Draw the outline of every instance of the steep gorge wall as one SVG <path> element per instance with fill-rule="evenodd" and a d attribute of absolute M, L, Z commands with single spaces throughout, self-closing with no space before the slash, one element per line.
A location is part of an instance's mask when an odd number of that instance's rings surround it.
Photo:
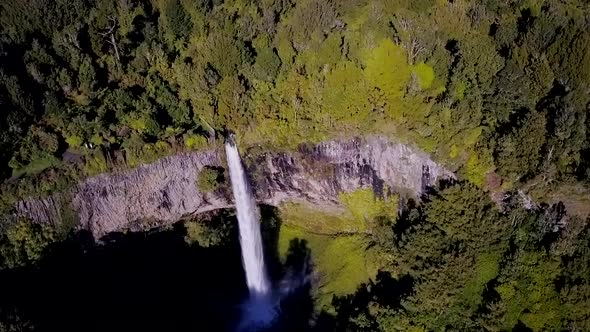
<path fill-rule="evenodd" d="M 319 205 L 338 205 L 338 193 L 350 191 L 365 187 L 372 187 L 378 194 L 387 187 L 394 191 L 402 191 L 418 197 L 426 187 L 435 185 L 440 178 L 454 178 L 453 173 L 434 162 L 424 153 L 405 145 L 389 141 L 379 137 L 371 138 L 327 141 L 314 146 L 301 147 L 297 152 L 280 152 L 250 153 L 242 151 L 258 201 L 265 204 L 276 205 L 286 201 L 304 201 Z M 209 194 L 199 191 L 196 184 L 197 175 L 205 167 L 224 167 L 224 157 L 221 150 L 178 154 L 121 174 L 105 174 L 87 179 L 72 191 L 70 203 L 79 220 L 77 227 L 88 230 L 97 238 L 109 233 L 126 229 L 148 228 L 172 223 L 187 215 L 228 207 L 232 205 L 231 193 L 225 187 Z M 60 204 L 64 204 L 64 195 L 55 195 L 41 199 L 30 199 L 22 201 L 17 205 L 17 214 L 41 223 L 58 223 L 61 218 Z"/>

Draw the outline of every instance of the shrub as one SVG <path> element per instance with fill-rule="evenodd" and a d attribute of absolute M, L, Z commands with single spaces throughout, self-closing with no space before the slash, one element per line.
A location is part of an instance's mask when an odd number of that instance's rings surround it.
<path fill-rule="evenodd" d="M 389 201 L 387 201 L 375 196 L 374 192 L 369 187 L 351 192 L 344 192 L 339 194 L 339 201 L 344 205 L 355 220 L 372 224 L 380 217 L 393 220 L 396 218 L 397 212 L 397 197 L 391 197 Z"/>
<path fill-rule="evenodd" d="M 46 247 L 55 241 L 55 232 L 52 226 L 46 225 L 35 224 L 27 220 L 21 219 L 15 224 L 8 227 L 0 239 L 0 249 L 1 267 L 5 267 L 12 268 L 25 265 L 29 263 L 33 263 L 40 259 L 42 254 Z"/>
<path fill-rule="evenodd" d="M 224 181 L 223 172 L 218 169 L 209 167 L 205 167 L 199 172 L 197 179 L 197 187 L 200 191 L 205 192 L 212 192 L 219 188 L 220 184 Z"/>
<path fill-rule="evenodd" d="M 193 134 L 185 134 L 184 136 L 183 134 L 183 139 L 185 147 L 190 150 L 197 150 L 205 148 L 207 145 L 207 140 L 204 136 Z"/>
<path fill-rule="evenodd" d="M 206 247 L 206 248 L 222 244 L 229 234 L 231 226 L 222 221 L 216 222 L 210 221 L 206 222 L 202 221 L 189 221 L 183 224 L 186 230 L 185 242 L 190 245 L 197 244 L 202 247 Z"/>

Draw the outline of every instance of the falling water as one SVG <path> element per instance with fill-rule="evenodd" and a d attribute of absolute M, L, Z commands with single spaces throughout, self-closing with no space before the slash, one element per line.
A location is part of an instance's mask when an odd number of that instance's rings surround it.
<path fill-rule="evenodd" d="M 233 135 L 231 133 L 227 138 L 225 147 L 233 193 L 236 205 L 237 217 L 239 225 L 240 241 L 243 265 L 250 296 L 242 305 L 242 316 L 235 331 L 240 332 L 249 332 L 262 330 L 276 323 L 279 318 L 281 302 L 287 299 L 310 282 L 310 276 L 307 269 L 308 265 L 304 263 L 301 271 L 292 271 L 286 274 L 276 289 L 272 290 L 265 268 L 260 228 L 260 215 L 250 188 Z"/>
<path fill-rule="evenodd" d="M 236 205 L 237 215 L 239 226 L 240 240 L 243 264 L 246 276 L 247 285 L 252 299 L 256 301 L 264 300 L 269 296 L 270 288 L 264 262 L 263 251 L 260 228 L 259 213 L 247 180 L 237 148 L 230 136 L 225 145 L 226 153 L 233 193 Z"/>

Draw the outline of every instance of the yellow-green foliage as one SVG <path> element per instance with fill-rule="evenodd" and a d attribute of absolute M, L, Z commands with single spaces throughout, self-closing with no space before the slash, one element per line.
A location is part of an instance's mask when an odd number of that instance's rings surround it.
<path fill-rule="evenodd" d="M 385 201 L 375 196 L 374 192 L 371 188 L 361 189 L 351 192 L 339 194 L 339 200 L 347 209 L 353 219 L 359 221 L 365 231 L 375 218 L 380 216 L 395 217 L 397 212 L 397 202 L 396 197 L 390 197 L 390 201 Z"/>
<path fill-rule="evenodd" d="M 34 262 L 41 258 L 42 253 L 48 245 L 55 241 L 55 231 L 51 226 L 47 225 L 34 224 L 28 220 L 18 220 L 16 224 L 9 226 L 4 235 L 0 237 L 0 256 L 3 260 L 0 264 L 11 268 Z"/>
<path fill-rule="evenodd" d="M 377 23 L 376 16 L 383 15 L 382 12 L 376 15 L 374 4 L 370 3 L 361 8 L 356 6 L 346 14 L 345 21 L 347 21 L 347 28 L 344 34 L 346 42 L 349 46 L 347 49 L 347 56 L 357 62 L 364 62 L 366 50 L 370 50 L 379 45 L 382 40 L 389 37 L 389 31 Z"/>
<path fill-rule="evenodd" d="M 211 168 L 203 168 L 197 176 L 197 186 L 200 191 L 205 192 L 210 192 L 214 191 L 219 187 L 220 183 L 220 179 L 221 175 L 220 172 L 215 169 Z"/>
<path fill-rule="evenodd" d="M 322 103 L 325 109 L 339 126 L 344 122 L 356 126 L 366 125 L 370 110 L 370 105 L 368 100 L 369 90 L 362 71 L 351 62 L 341 62 L 326 77 L 325 83 L 322 95 L 323 97 Z"/>
<path fill-rule="evenodd" d="M 468 180 L 473 183 L 479 187 L 482 187 L 485 183 L 485 179 L 488 172 L 492 169 L 492 165 L 483 160 L 480 159 L 475 152 L 470 156 L 465 167 L 465 175 Z"/>
<path fill-rule="evenodd" d="M 186 134 L 183 136 L 184 142 L 184 144 L 187 149 L 194 150 L 198 150 L 203 148 L 207 146 L 207 140 L 204 136 L 200 135 L 190 134 Z"/>
<path fill-rule="evenodd" d="M 136 17 L 145 14 L 142 7 L 134 7 L 129 3 L 125 1 L 117 2 L 118 23 L 120 27 L 119 35 L 125 36 L 133 30 L 133 22 Z"/>
<path fill-rule="evenodd" d="M 399 110 L 399 104 L 401 99 L 405 93 L 405 89 L 411 77 L 411 69 L 408 64 L 406 54 L 402 48 L 394 43 L 389 39 L 383 39 L 379 45 L 368 53 L 366 64 L 365 73 L 371 86 L 380 89 L 385 95 L 390 112 L 395 116 Z"/>
<path fill-rule="evenodd" d="M 326 308 L 330 306 L 332 295 L 345 295 L 353 293 L 361 283 L 368 281 L 371 277 L 367 271 L 365 251 L 367 245 L 364 237 L 359 235 L 347 236 L 334 236 L 313 234 L 290 224 L 283 224 L 279 236 L 279 252 L 284 260 L 291 240 L 295 239 L 306 240 L 311 253 L 312 263 L 320 278 L 317 292 L 318 300 L 318 306 Z"/>
<path fill-rule="evenodd" d="M 433 67 L 423 63 L 413 66 L 408 64 L 406 51 L 390 39 L 379 34 L 380 38 L 363 46 L 356 59 L 346 60 L 340 57 L 337 41 L 351 36 L 332 36 L 319 47 L 312 42 L 312 47 L 301 52 L 297 58 L 296 65 L 315 68 L 304 73 L 292 69 L 277 78 L 275 86 L 254 81 L 253 85 L 255 92 L 252 96 L 252 105 L 257 111 L 252 115 L 257 119 L 254 128 L 236 129 L 245 143 L 266 143 L 271 145 L 293 148 L 304 142 L 316 142 L 328 137 L 357 135 L 375 132 L 399 133 L 398 126 L 404 122 L 393 123 L 386 121 L 392 117 L 398 120 L 410 121 L 425 128 L 415 131 L 407 131 L 411 142 L 418 140 L 418 145 L 423 148 L 430 146 L 429 151 L 436 151 L 436 136 L 428 135 L 429 129 L 422 123 L 431 112 L 431 105 L 423 102 L 424 96 L 419 94 L 413 95 L 411 100 L 406 100 L 405 93 L 413 72 L 418 78 L 420 86 L 424 89 L 431 87 L 435 79 Z M 335 56 L 326 56 L 324 51 L 330 47 Z"/>
<path fill-rule="evenodd" d="M 468 148 L 472 147 L 477 143 L 482 132 L 482 127 L 478 127 L 465 131 L 463 136 L 465 137 L 463 141 L 465 147 Z"/>
<path fill-rule="evenodd" d="M 143 118 L 131 118 L 130 120 L 129 118 L 128 124 L 130 128 L 140 133 L 144 132 L 146 130 L 147 126 L 147 125 Z"/>
<path fill-rule="evenodd" d="M 51 155 L 44 155 L 46 156 L 36 158 L 32 160 L 28 164 L 13 170 L 12 175 L 16 177 L 19 177 L 23 175 L 34 175 L 39 173 L 43 171 L 48 168 L 54 167 L 58 165 L 60 161 L 55 157 Z"/>
<path fill-rule="evenodd" d="M 476 147 L 476 145 L 480 139 L 483 128 L 481 127 L 474 127 L 476 128 L 466 129 L 457 133 L 442 133 L 443 139 L 447 139 L 449 140 L 440 145 L 446 145 L 451 147 L 448 150 L 448 154 L 451 159 L 460 158 L 466 159 L 467 154 L 475 155 L 479 155 L 480 153 Z M 471 160 L 473 166 L 480 162 L 481 157 L 477 157 L 478 160 Z M 446 127 L 447 121 L 453 121 L 445 118 L 443 128 Z M 487 166 L 491 168 L 491 162 Z"/>
<path fill-rule="evenodd" d="M 339 295 L 348 294 L 354 292 L 361 283 L 367 281 L 369 278 L 366 267 L 364 252 L 367 245 L 365 239 L 360 236 L 343 236 L 331 239 L 325 247 L 325 250 L 317 258 L 316 263 L 321 273 L 328 274 L 330 282 L 322 288 L 321 293 L 328 295 L 332 294 Z"/>
<path fill-rule="evenodd" d="M 203 221 L 188 221 L 183 224 L 185 228 L 186 232 L 184 239 L 187 244 L 197 244 L 203 247 L 208 247 L 215 246 L 221 243 L 223 239 L 223 234 L 212 229 L 210 225 L 206 225 Z"/>
<path fill-rule="evenodd" d="M 94 150 L 86 155 L 84 161 L 85 161 L 84 168 L 86 174 L 90 176 L 102 173 L 108 171 L 108 166 L 104 154 L 99 150 Z"/>
<path fill-rule="evenodd" d="M 463 296 L 468 306 L 472 307 L 478 305 L 482 300 L 482 293 L 487 283 L 491 280 L 496 277 L 499 271 L 499 264 L 500 258 L 498 254 L 494 253 L 484 253 L 477 257 L 476 262 L 476 275 L 467 283 L 463 293 Z"/>
<path fill-rule="evenodd" d="M 142 150 L 143 154 L 142 153 L 142 158 L 144 162 L 152 162 L 167 155 L 171 154 L 171 148 L 169 144 L 163 141 L 157 141 L 157 142 L 144 145 Z"/>
<path fill-rule="evenodd" d="M 342 42 L 342 37 L 337 33 L 333 33 L 325 40 L 321 41 L 317 40 L 313 40 L 314 47 L 307 50 L 300 54 L 297 58 L 297 63 L 300 64 L 305 65 L 310 74 L 314 74 L 327 68 L 333 67 L 340 59 L 340 46 Z"/>
<path fill-rule="evenodd" d="M 254 115 L 258 118 L 259 122 L 254 130 L 246 129 L 237 133 L 243 137 L 242 142 L 250 144 L 263 142 L 275 146 L 294 148 L 299 144 L 305 142 L 316 142 L 325 139 L 330 125 L 330 119 L 327 113 L 320 106 L 321 94 L 318 94 L 319 82 L 311 80 L 293 70 L 286 76 L 278 78 L 275 89 L 270 90 L 269 86 L 257 84 L 257 91 L 253 99 L 257 109 Z M 268 104 L 276 103 L 275 98 L 280 101 L 277 109 Z"/>
<path fill-rule="evenodd" d="M 449 157 L 452 158 L 456 158 L 459 154 L 459 150 L 458 146 L 453 144 L 449 152 Z"/>
<path fill-rule="evenodd" d="M 292 63 L 293 59 L 296 55 L 295 51 L 292 46 L 292 44 L 287 35 L 286 29 L 280 29 L 277 34 L 277 52 L 281 60 L 283 67 L 289 67 Z"/>
<path fill-rule="evenodd" d="M 94 134 L 90 139 L 90 143 L 94 144 L 96 146 L 101 146 L 104 144 L 104 140 L 102 136 L 98 134 Z"/>
<path fill-rule="evenodd" d="M 461 82 L 458 83 L 454 92 L 454 97 L 458 100 L 463 100 L 465 96 L 465 94 L 467 87 L 466 83 L 461 81 Z"/>
<path fill-rule="evenodd" d="M 216 114 L 215 125 L 225 125 L 232 128 L 237 128 L 246 123 L 247 112 L 245 110 L 247 106 L 247 100 L 245 97 L 245 88 L 243 84 L 237 76 L 228 76 L 221 81 L 217 88 L 218 92 L 218 102 Z"/>
<path fill-rule="evenodd" d="M 170 154 L 172 151 L 170 146 L 167 142 L 159 141 L 155 143 L 147 143 L 139 142 L 137 146 L 126 148 L 126 161 L 128 166 L 133 167 L 140 165 L 144 163 L 149 163 Z"/>
<path fill-rule="evenodd" d="M 417 76 L 421 90 L 425 90 L 431 87 L 434 81 L 435 77 L 434 69 L 430 66 L 422 62 L 413 67 L 413 73 Z"/>
<path fill-rule="evenodd" d="M 306 204 L 286 203 L 281 206 L 281 216 L 285 223 L 295 225 L 307 232 L 318 234 L 324 234 L 328 235 L 346 233 L 355 233 L 367 228 L 363 219 L 352 218 L 346 211 L 339 211 L 337 210 L 329 212 Z"/>
<path fill-rule="evenodd" d="M 519 320 L 535 331 L 559 330 L 561 314 L 559 298 L 553 284 L 559 272 L 559 263 L 541 252 L 523 252 L 517 259 L 513 277 L 495 288 L 499 294 L 506 309 L 504 328 L 510 330 Z"/>
<path fill-rule="evenodd" d="M 157 122 L 148 114 L 133 113 L 128 117 L 127 122 L 128 126 L 132 129 L 141 134 L 153 134 L 157 131 L 159 126 Z"/>
<path fill-rule="evenodd" d="M 185 222 L 184 226 L 186 230 L 186 234 L 184 238 L 187 244 L 192 244 L 196 243 L 200 244 L 202 243 L 204 247 L 208 247 L 207 241 L 202 241 L 203 234 L 206 228 L 202 223 L 196 222 Z"/>
<path fill-rule="evenodd" d="M 349 193 L 343 193 L 339 195 L 340 201 L 346 207 L 344 211 L 335 210 L 331 211 L 302 204 L 289 203 L 281 206 L 281 214 L 282 224 L 279 237 L 279 251 L 283 258 L 286 253 L 290 242 L 294 238 L 307 240 L 315 267 L 321 277 L 318 294 L 320 306 L 327 307 L 330 303 L 332 295 L 345 295 L 354 292 L 359 285 L 375 275 L 385 261 L 381 253 L 367 249 L 369 237 L 364 234 L 375 218 L 379 216 L 395 217 L 397 210 L 397 196 L 391 196 L 387 202 L 376 197 L 371 189 L 362 189 Z"/>
<path fill-rule="evenodd" d="M 70 136 L 68 136 L 65 140 L 69 147 L 74 148 L 80 147 L 82 145 L 83 141 L 83 140 L 80 136 L 74 135 Z"/>

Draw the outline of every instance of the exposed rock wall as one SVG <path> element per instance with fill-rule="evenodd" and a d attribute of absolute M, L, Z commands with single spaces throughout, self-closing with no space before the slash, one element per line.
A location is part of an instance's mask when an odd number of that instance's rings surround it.
<path fill-rule="evenodd" d="M 402 144 L 391 142 L 377 136 L 365 139 L 356 139 L 324 142 L 312 147 L 302 147 L 298 153 L 265 154 L 250 169 L 256 184 L 258 198 L 272 205 L 276 205 L 283 201 L 298 198 L 318 203 L 327 201 L 337 202 L 338 193 L 351 191 L 364 187 L 371 187 L 378 193 L 382 192 L 386 185 L 394 191 L 403 191 L 413 196 L 420 196 L 426 187 L 435 185 L 440 178 L 454 178 L 454 174 L 430 159 L 428 155 Z"/>
<path fill-rule="evenodd" d="M 90 230 L 95 236 L 99 236 L 129 227 L 131 223 L 139 221 L 153 221 L 165 223 L 173 222 L 188 214 L 199 213 L 228 206 L 229 202 L 226 197 L 215 194 L 201 193 L 197 188 L 196 179 L 199 172 L 204 166 L 220 166 L 220 161 L 215 150 L 197 153 L 181 154 L 165 158 L 154 163 L 146 165 L 122 174 L 105 174 L 88 179 L 78 187 L 73 197 L 73 208 L 78 212 L 81 227 Z"/>
<path fill-rule="evenodd" d="M 386 187 L 418 197 L 427 186 L 433 186 L 440 178 L 454 178 L 453 174 L 430 159 L 427 155 L 408 146 L 376 137 L 363 139 L 339 140 L 325 142 L 315 146 L 303 147 L 297 152 L 283 153 L 264 153 L 250 156 L 242 150 L 258 201 L 275 206 L 288 200 L 303 200 L 316 204 L 335 205 L 338 201 L 338 193 L 371 186 L 378 194 Z M 87 179 L 71 192 L 71 206 L 79 217 L 79 228 L 90 230 L 97 238 L 109 233 L 129 228 L 137 228 L 139 224 L 154 226 L 172 223 L 184 216 L 232 206 L 231 194 L 223 188 L 212 193 L 201 193 L 195 183 L 200 170 L 205 166 L 223 167 L 222 150 L 178 154 L 121 174 L 106 174 Z M 42 199 L 28 199 L 17 204 L 17 214 L 27 217 L 37 222 L 58 223 L 60 219 L 60 200 L 55 196 Z"/>
<path fill-rule="evenodd" d="M 62 219 L 62 211 L 61 206 L 63 203 L 63 195 L 57 194 L 41 198 L 29 198 L 22 201 L 18 202 L 16 209 L 19 215 L 27 219 L 40 223 L 47 224 L 54 223 Z"/>

